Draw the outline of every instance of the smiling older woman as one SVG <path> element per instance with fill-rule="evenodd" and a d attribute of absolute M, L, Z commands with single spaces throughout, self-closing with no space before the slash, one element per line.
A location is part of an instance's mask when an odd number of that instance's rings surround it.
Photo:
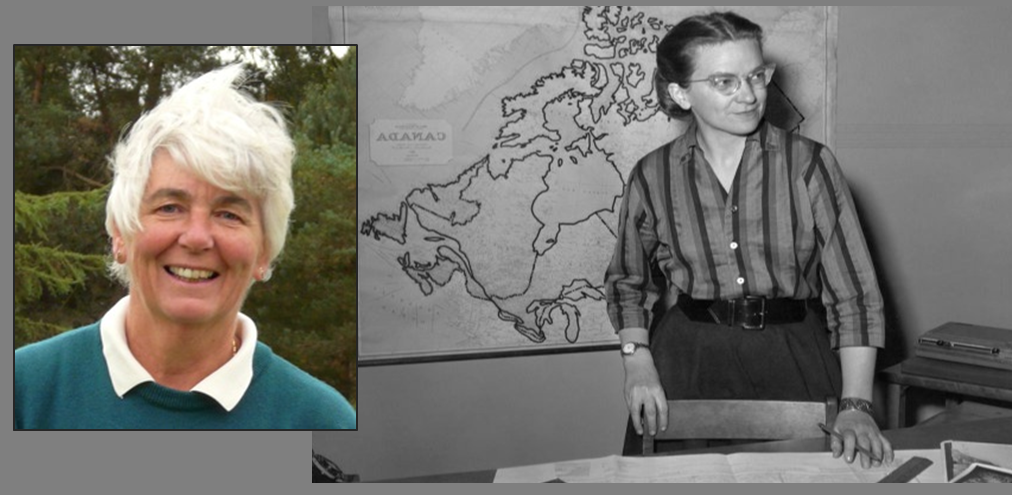
<path fill-rule="evenodd" d="M 289 216 L 294 205 L 290 174 L 295 150 L 279 111 L 269 105 L 258 102 L 236 88 L 244 75 L 240 66 L 230 66 L 201 76 L 175 92 L 136 122 L 129 134 L 116 148 L 111 159 L 115 175 L 107 204 L 106 228 L 112 239 L 112 273 L 129 288 L 129 293 L 98 322 L 15 351 L 15 427 L 21 429 L 347 429 L 357 426 L 356 412 L 339 392 L 295 367 L 258 341 L 256 324 L 239 311 L 252 284 L 270 278 L 271 265 L 284 246 Z"/>

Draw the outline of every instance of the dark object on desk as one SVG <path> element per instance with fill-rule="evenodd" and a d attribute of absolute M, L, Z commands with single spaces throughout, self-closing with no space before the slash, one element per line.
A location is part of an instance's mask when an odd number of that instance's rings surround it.
<path fill-rule="evenodd" d="M 969 383 L 993 387 L 1012 388 L 1012 371 L 963 363 L 918 357 L 914 357 L 903 362 L 901 366 L 902 372 L 906 374 L 958 381 L 964 383 Z"/>
<path fill-rule="evenodd" d="M 359 476 L 354 474 L 345 474 L 334 462 L 322 455 L 317 454 L 313 450 L 313 483 L 350 483 L 359 482 Z"/>
<path fill-rule="evenodd" d="M 734 400 L 668 400 L 668 429 L 653 436 L 644 433 L 642 455 L 656 455 L 655 442 L 661 440 L 710 439 L 763 440 L 780 440 L 823 436 L 818 423 L 835 424 L 838 403 L 836 397 L 828 397 L 825 402 Z"/>
<path fill-rule="evenodd" d="M 879 483 L 907 483 L 933 464 L 930 460 L 920 457 L 913 457 L 879 481 Z"/>
<path fill-rule="evenodd" d="M 1012 330 L 953 322 L 949 322 L 925 333 L 918 340 L 914 355 L 919 357 L 970 364 L 978 366 L 1008 370 L 1012 371 Z"/>

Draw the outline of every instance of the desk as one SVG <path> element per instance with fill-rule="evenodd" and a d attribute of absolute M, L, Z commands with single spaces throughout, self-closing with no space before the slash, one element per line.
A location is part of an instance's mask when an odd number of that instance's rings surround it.
<path fill-rule="evenodd" d="M 924 358 L 914 357 L 907 362 L 892 366 L 880 372 L 880 377 L 887 385 L 887 429 L 903 428 L 905 422 L 906 412 L 906 393 L 909 387 L 915 387 L 943 392 L 951 395 L 946 398 L 946 410 L 952 410 L 952 406 L 958 403 L 958 399 L 952 396 L 965 396 L 998 400 L 1012 403 L 1012 380 L 991 379 L 986 372 L 1009 374 L 1003 370 L 990 370 L 958 363 L 950 363 L 933 360 L 931 366 L 941 370 L 940 375 L 946 378 L 907 373 L 903 371 L 904 364 L 923 364 Z"/>
<path fill-rule="evenodd" d="M 943 440 L 956 440 L 1012 444 L 1012 418 L 996 418 L 975 421 L 927 426 L 920 426 L 883 432 L 896 450 L 938 448 Z M 814 438 L 767 442 L 703 449 L 679 451 L 670 454 L 677 455 L 709 453 L 762 452 L 828 452 L 824 437 Z M 492 483 L 496 473 L 495 469 L 415 477 L 379 481 L 387 483 Z"/>

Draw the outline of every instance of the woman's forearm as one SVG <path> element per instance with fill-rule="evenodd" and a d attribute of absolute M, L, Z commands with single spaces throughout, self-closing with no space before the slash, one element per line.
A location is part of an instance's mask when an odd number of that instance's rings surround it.
<path fill-rule="evenodd" d="M 621 343 L 634 342 L 649 344 L 649 333 L 646 328 L 636 327 L 631 327 L 620 330 L 618 333 Z"/>
<path fill-rule="evenodd" d="M 876 357 L 878 348 L 872 347 L 851 346 L 840 348 L 840 353 L 843 384 L 842 397 L 852 397 L 872 401 Z"/>

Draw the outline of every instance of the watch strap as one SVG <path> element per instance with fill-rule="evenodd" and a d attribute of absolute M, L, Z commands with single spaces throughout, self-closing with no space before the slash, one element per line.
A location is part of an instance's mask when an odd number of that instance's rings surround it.
<path fill-rule="evenodd" d="M 636 350 L 640 348 L 644 348 L 649 350 L 649 345 L 641 342 L 628 342 L 620 345 L 620 350 L 623 355 L 632 355 Z M 628 353 L 625 352 L 624 348 L 631 345 L 633 347 L 632 351 Z"/>
<path fill-rule="evenodd" d="M 845 397 L 840 399 L 839 407 L 838 411 L 853 410 L 861 411 L 868 414 L 873 415 L 872 403 L 869 401 L 864 399 L 852 397 Z"/>

